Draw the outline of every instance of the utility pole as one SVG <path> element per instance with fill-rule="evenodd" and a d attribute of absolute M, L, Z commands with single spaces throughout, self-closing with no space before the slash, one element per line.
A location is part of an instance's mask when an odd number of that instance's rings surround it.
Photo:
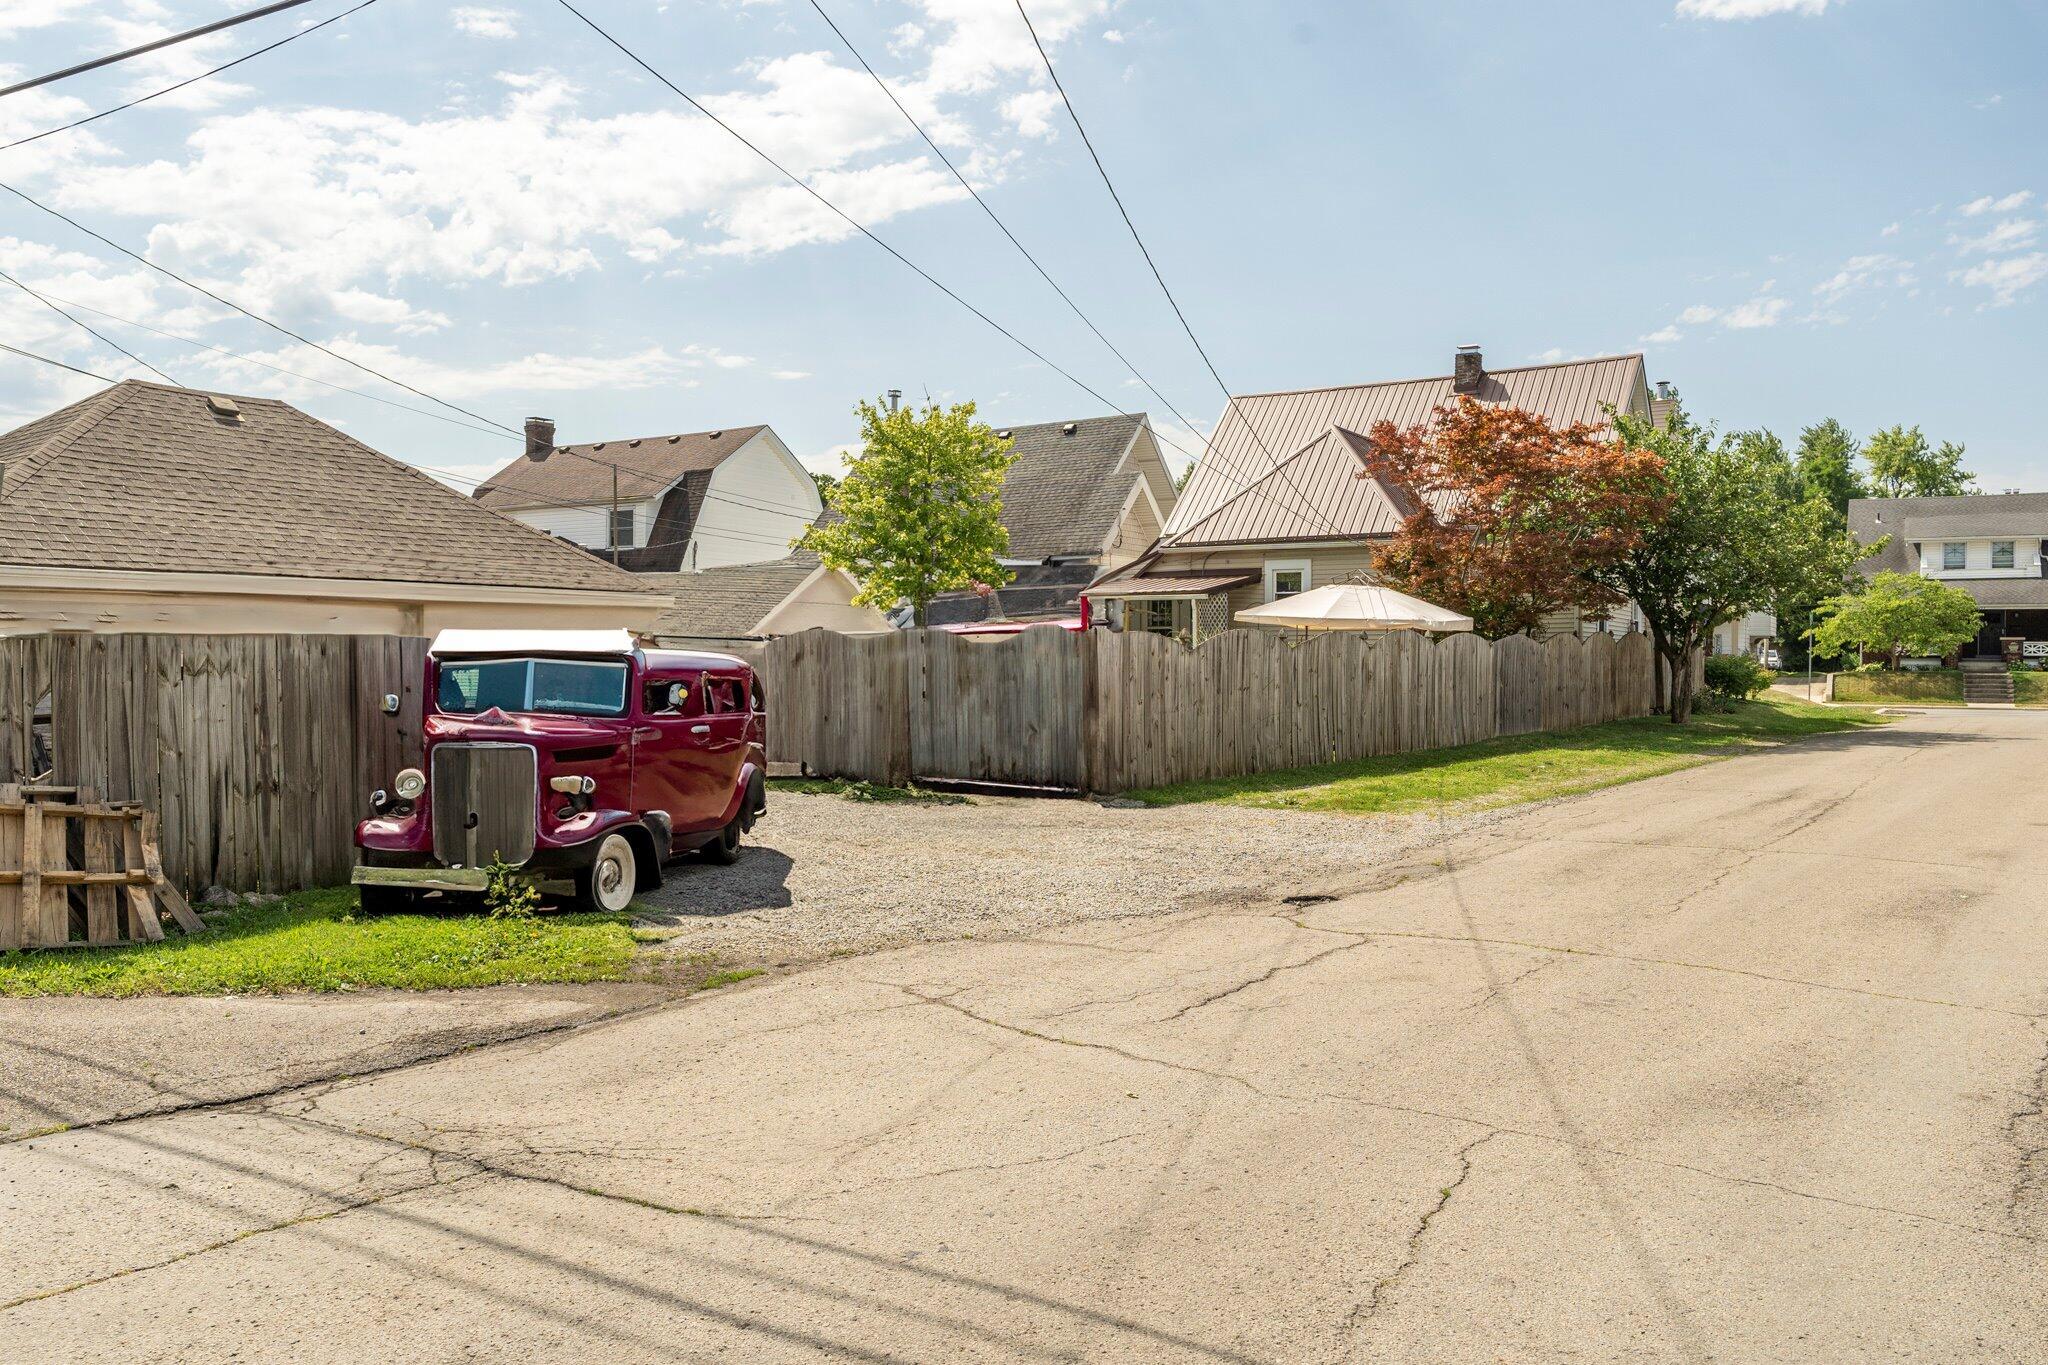
<path fill-rule="evenodd" d="M 611 557 L 615 567 L 619 561 L 618 526 L 617 518 L 619 497 L 618 492 L 618 467 L 615 463 L 611 465 L 611 502 L 608 540 L 612 551 Z"/>
<path fill-rule="evenodd" d="M 1813 675 L 1814 671 L 1813 644 L 1814 608 L 1809 608 L 1809 627 L 1805 641 L 1807 656 L 1807 674 L 1806 699 L 1810 704 L 1813 700 Z"/>

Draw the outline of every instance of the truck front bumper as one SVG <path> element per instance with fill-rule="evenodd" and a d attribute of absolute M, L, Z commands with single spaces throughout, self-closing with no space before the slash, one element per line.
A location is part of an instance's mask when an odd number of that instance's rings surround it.
<path fill-rule="evenodd" d="M 489 874 L 480 868 L 369 866 L 359 864 L 352 869 L 351 885 L 481 894 L 488 888 Z"/>

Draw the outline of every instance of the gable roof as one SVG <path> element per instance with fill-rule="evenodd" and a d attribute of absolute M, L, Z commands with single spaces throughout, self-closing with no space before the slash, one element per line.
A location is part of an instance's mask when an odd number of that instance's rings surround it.
<path fill-rule="evenodd" d="M 1859 573 L 1872 574 L 1885 571 L 1918 574 L 1920 563 L 1911 546 L 1933 540 L 2020 539 L 2017 560 L 2025 564 L 2040 545 L 2027 546 L 2028 540 L 2048 541 L 2048 492 L 2006 494 L 1975 494 L 1920 498 L 1853 499 L 1848 504 L 1846 517 L 1849 533 L 1865 546 L 1889 535 L 1889 544 L 1857 565 Z M 1949 585 L 1966 589 L 1982 608 L 2048 608 L 2048 577 L 1955 578 Z"/>
<path fill-rule="evenodd" d="M 1112 481 L 1110 476 L 1148 419 L 1141 413 L 1005 428 L 1013 442 L 1014 462 L 1005 477 L 1001 493 L 1003 522 L 1010 532 L 1007 558 L 1026 560 L 1097 554 L 1112 531 L 1138 473 Z"/>
<path fill-rule="evenodd" d="M 1227 406 L 1214 437 L 1168 519 L 1163 538 L 1168 545 L 1233 502 L 1246 501 L 1241 523 L 1260 532 L 1248 539 L 1289 541 L 1327 539 L 1372 532 L 1332 530 L 1341 508 L 1323 505 L 1329 486 L 1308 505 L 1288 481 L 1300 482 L 1301 472 L 1267 483 L 1292 452 L 1304 453 L 1334 429 L 1366 435 L 1382 420 L 1403 428 L 1426 422 L 1437 407 L 1455 397 L 1450 374 L 1430 378 L 1238 396 Z M 1635 354 L 1487 371 L 1476 398 L 1483 403 L 1517 406 L 1559 426 L 1579 422 L 1606 426 L 1605 405 L 1646 415 L 1649 395 L 1643 355 Z"/>
<path fill-rule="evenodd" d="M 537 462 L 523 455 L 507 464 L 478 486 L 473 496 L 486 506 L 502 511 L 566 504 L 589 505 L 609 503 L 614 493 L 613 466 L 618 467 L 617 492 L 621 501 L 639 502 L 660 495 L 688 474 L 713 470 L 767 427 L 763 424 L 702 432 L 654 436 L 555 446 L 548 458 Z"/>
<path fill-rule="evenodd" d="M 781 559 L 761 563 L 727 566 L 700 571 L 641 575 L 642 579 L 674 594 L 674 607 L 662 613 L 651 633 L 661 638 L 741 639 L 752 635 L 766 618 L 817 571 L 821 562 L 815 553 L 803 551 Z"/>
<path fill-rule="evenodd" d="M 235 395 L 239 421 L 215 413 L 205 392 L 130 380 L 0 436 L 0 565 L 536 587 L 646 593 L 644 582 L 495 512 L 279 400 Z"/>
<path fill-rule="evenodd" d="M 1175 548 L 1279 539 L 1311 540 L 1342 539 L 1393 534 L 1416 509 L 1400 490 L 1366 473 L 1369 446 L 1363 435 L 1335 426 L 1281 462 L 1279 466 L 1201 520 L 1194 523 L 1174 541 Z"/>

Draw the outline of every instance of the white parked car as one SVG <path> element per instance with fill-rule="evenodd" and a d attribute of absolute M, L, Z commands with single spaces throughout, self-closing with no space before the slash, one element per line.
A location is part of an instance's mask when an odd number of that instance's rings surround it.
<path fill-rule="evenodd" d="M 1779 650 L 1773 646 L 1764 650 L 1761 662 L 1765 667 L 1774 671 L 1781 668 L 1781 656 Z"/>

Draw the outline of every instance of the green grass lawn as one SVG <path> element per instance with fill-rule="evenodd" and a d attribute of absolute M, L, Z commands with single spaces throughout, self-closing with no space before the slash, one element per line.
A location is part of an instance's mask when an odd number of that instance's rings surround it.
<path fill-rule="evenodd" d="M 1683 728 L 1653 717 L 1559 732 L 1519 736 L 1448 749 L 1388 756 L 1130 792 L 1131 797 L 1156 805 L 1221 802 L 1261 807 L 1361 814 L 1393 814 L 1430 810 L 1444 803 L 1467 809 L 1485 809 L 1573 794 L 1672 772 L 1747 750 L 1808 736 L 1883 724 L 1881 718 L 1774 697 L 1736 705 L 1731 712 L 1698 714 Z"/>
<path fill-rule="evenodd" d="M 2012 674 L 2015 700 L 2018 704 L 2032 706 L 2048 706 L 2048 672 L 2035 671 Z"/>
<path fill-rule="evenodd" d="M 298 893 L 271 905 L 241 907 L 213 921 L 209 931 L 189 936 L 172 931 L 163 942 L 121 947 L 0 954 L 0 996 L 79 995 L 102 996 L 185 995 L 335 991 L 353 988 L 440 989 L 528 982 L 586 982 L 624 977 L 635 945 L 626 916 L 560 914 L 494 919 L 478 914 L 357 916 L 355 891 L 346 887 Z"/>
<path fill-rule="evenodd" d="M 1961 670 L 1924 670 L 1895 673 L 1840 673 L 1835 680 L 1834 700 L 1839 703 L 1866 704 L 1965 705 Z"/>

